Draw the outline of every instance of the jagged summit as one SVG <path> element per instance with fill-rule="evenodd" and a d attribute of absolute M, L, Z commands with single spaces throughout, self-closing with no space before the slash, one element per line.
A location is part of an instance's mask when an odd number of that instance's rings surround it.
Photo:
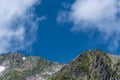
<path fill-rule="evenodd" d="M 50 79 L 52 80 L 120 80 L 120 57 L 112 54 L 110 54 L 106 52 L 96 49 L 92 50 L 87 50 L 83 52 L 78 56 L 72 60 L 66 65 L 58 72 Z"/>

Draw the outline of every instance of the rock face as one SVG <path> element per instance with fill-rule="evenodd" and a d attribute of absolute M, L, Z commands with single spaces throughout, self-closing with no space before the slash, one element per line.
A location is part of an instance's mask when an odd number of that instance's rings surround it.
<path fill-rule="evenodd" d="M 81 54 L 72 60 L 68 63 L 64 65 L 59 63 L 53 62 L 46 59 L 40 57 L 36 57 L 32 56 L 27 57 L 19 53 L 11 53 L 0 55 L 0 80 L 120 80 L 120 56 L 115 55 L 99 50 L 95 49 L 97 50 L 90 50 L 82 52 Z"/>
<path fill-rule="evenodd" d="M 48 77 L 52 75 L 54 73 L 61 69 L 61 68 L 63 65 L 59 63 L 53 62 L 43 58 L 39 57 L 29 56 L 31 57 L 26 57 L 19 53 L 10 53 L 6 54 L 0 55 L 0 80 L 48 80 Z"/>
<path fill-rule="evenodd" d="M 51 77 L 51 80 L 120 80 L 120 57 L 116 55 L 109 54 L 105 52 L 98 50 L 88 50 L 90 51 L 85 51 L 80 55 L 78 56 L 67 64 L 59 71 Z"/>

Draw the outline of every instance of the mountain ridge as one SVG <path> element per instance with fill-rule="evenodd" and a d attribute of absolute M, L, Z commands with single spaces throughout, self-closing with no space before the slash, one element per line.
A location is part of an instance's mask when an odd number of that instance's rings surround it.
<path fill-rule="evenodd" d="M 0 70 L 0 80 L 120 80 L 120 56 L 109 53 L 98 49 L 94 49 L 92 50 L 87 50 L 83 51 L 80 55 L 77 56 L 69 62 L 65 64 L 62 64 L 57 62 L 53 62 L 44 58 L 40 57 L 31 56 L 27 56 L 27 57 L 22 54 L 18 53 L 11 53 L 0 55 L 0 68 L 4 68 L 3 69 L 2 73 Z"/>
<path fill-rule="evenodd" d="M 83 54 L 81 54 L 72 60 L 59 71 L 54 75 L 53 76 L 51 79 L 52 80 L 120 80 L 120 57 L 116 56 L 117 55 L 112 55 L 106 52 L 96 49 L 94 50 L 88 50 L 81 53 Z M 116 61 L 116 62 L 113 61 L 117 60 Z"/>
<path fill-rule="evenodd" d="M 50 61 L 44 58 L 40 57 L 31 56 L 27 57 L 19 53 L 10 53 L 6 54 L 0 55 L 0 66 L 5 68 L 1 73 L 1 75 L 0 80 L 45 80 L 51 75 L 60 69 L 63 65 L 63 64 L 55 62 Z M 15 75 L 12 75 L 13 74 Z"/>

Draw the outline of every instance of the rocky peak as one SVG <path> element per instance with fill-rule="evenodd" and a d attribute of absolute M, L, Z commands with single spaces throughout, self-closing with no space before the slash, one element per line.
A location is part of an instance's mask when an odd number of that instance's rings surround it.
<path fill-rule="evenodd" d="M 116 57 L 116 55 L 110 54 L 106 52 L 96 49 L 92 50 L 87 50 L 83 52 L 78 56 L 72 60 L 66 65 L 58 72 L 55 74 L 51 80 L 120 80 L 120 57 Z M 116 60 L 116 62 L 113 61 Z"/>
<path fill-rule="evenodd" d="M 88 50 L 84 51 L 79 55 L 68 63 L 64 65 L 59 63 L 50 61 L 44 58 L 32 56 L 29 56 L 27 57 L 19 53 L 11 53 L 0 55 L 0 80 L 120 80 L 120 56 L 111 54 L 97 49 L 93 49 L 95 50 Z"/>

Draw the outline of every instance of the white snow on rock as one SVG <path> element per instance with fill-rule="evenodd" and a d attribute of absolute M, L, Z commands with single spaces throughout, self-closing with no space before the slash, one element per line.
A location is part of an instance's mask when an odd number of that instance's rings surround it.
<path fill-rule="evenodd" d="M 24 57 L 21 59 L 26 60 L 26 58 Z"/>
<path fill-rule="evenodd" d="M 4 66 L 0 66 L 0 73 L 2 73 L 5 69 L 5 67 Z"/>

